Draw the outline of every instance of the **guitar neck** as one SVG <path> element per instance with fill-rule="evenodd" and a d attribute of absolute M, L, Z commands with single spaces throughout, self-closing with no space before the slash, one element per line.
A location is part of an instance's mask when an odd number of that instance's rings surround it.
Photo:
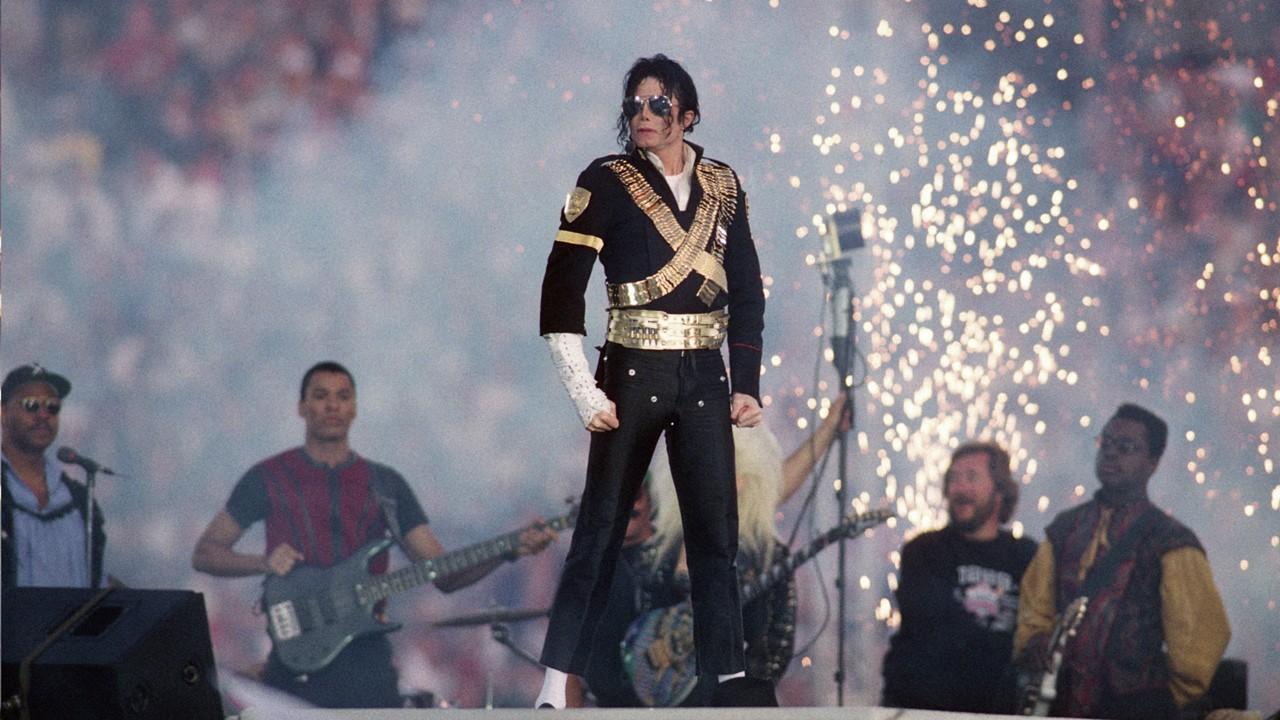
<path fill-rule="evenodd" d="M 503 535 L 453 551 L 437 557 L 417 561 L 403 568 L 377 577 L 373 587 L 366 588 L 366 597 L 377 602 L 394 594 L 416 588 L 442 577 L 470 570 L 506 556 L 517 549 L 520 543 L 520 535 L 528 528 L 522 528 Z M 545 522 L 546 527 L 559 531 L 572 526 L 574 518 L 571 513 Z"/>
<path fill-rule="evenodd" d="M 788 557 L 775 563 L 766 571 L 750 583 L 741 587 L 741 603 L 744 605 L 754 600 L 774 585 L 790 577 L 799 566 L 810 560 L 829 545 L 845 536 L 855 534 L 886 520 L 892 514 L 882 510 L 876 510 L 850 519 L 831 529 Z"/>
<path fill-rule="evenodd" d="M 1057 694 L 1056 686 L 1058 674 L 1063 662 L 1068 641 L 1073 637 L 1087 609 L 1088 597 L 1082 596 L 1075 599 L 1056 621 L 1050 637 L 1048 648 L 1050 653 L 1049 667 L 1043 672 L 1034 675 L 1031 682 L 1025 689 L 1019 714 L 1026 716 L 1046 716 L 1050 706 Z"/>

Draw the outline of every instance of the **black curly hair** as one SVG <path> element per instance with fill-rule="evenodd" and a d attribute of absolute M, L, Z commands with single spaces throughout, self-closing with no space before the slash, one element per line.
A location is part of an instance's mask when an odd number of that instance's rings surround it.
<path fill-rule="evenodd" d="M 678 104 L 680 114 L 693 111 L 693 120 L 684 131 L 691 132 L 701 119 L 696 86 L 687 71 L 679 63 L 660 53 L 651 57 L 640 58 L 631 66 L 624 79 L 624 98 L 633 96 L 641 83 L 647 78 L 653 78 L 659 82 L 667 95 Z M 632 149 L 629 119 L 620 109 L 616 124 L 618 144 L 629 151 Z M 668 123 L 677 119 L 673 117 L 668 119 Z"/>

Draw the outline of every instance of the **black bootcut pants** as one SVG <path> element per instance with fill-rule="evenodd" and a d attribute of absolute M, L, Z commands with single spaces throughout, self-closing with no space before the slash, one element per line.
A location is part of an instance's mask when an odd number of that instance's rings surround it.
<path fill-rule="evenodd" d="M 581 507 L 555 598 L 541 659 L 545 666 L 580 675 L 585 672 L 595 631 L 603 615 L 626 526 L 658 440 L 664 430 L 682 518 L 689 569 L 697 662 L 700 673 L 729 674 L 744 670 L 743 635 L 736 564 L 738 528 L 729 382 L 719 350 L 674 351 L 638 350 L 607 343 L 596 375 L 601 387 L 617 407 L 618 429 L 592 434 L 586 481 Z"/>

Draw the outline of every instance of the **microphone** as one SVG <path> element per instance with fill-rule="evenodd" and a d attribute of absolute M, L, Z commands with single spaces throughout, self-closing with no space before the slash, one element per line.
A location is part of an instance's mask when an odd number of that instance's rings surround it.
<path fill-rule="evenodd" d="M 57 459 L 64 463 L 77 465 L 84 469 L 87 473 L 97 473 L 114 476 L 118 474 L 108 467 L 102 465 L 87 457 L 81 455 L 71 448 L 67 446 L 63 446 L 58 449 L 56 455 Z"/>
<path fill-rule="evenodd" d="M 832 305 L 834 317 L 831 341 L 835 368 L 842 374 L 841 381 L 843 385 L 845 380 L 843 376 L 849 374 L 849 330 L 851 310 L 850 301 L 850 289 L 847 279 L 843 282 L 837 282 L 832 292 Z"/>
<path fill-rule="evenodd" d="M 861 231 L 861 213 L 856 210 L 839 210 L 828 217 L 823 230 L 824 245 L 821 263 L 828 268 L 828 279 L 832 293 L 833 326 L 831 339 L 834 363 L 843 384 L 851 370 L 850 355 L 851 285 L 849 275 L 849 266 L 852 259 L 848 252 L 865 246 Z"/>

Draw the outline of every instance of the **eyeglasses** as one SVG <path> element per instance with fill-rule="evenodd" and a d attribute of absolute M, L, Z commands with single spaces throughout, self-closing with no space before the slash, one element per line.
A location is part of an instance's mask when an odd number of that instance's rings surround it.
<path fill-rule="evenodd" d="M 649 111 L 656 116 L 665 118 L 670 115 L 673 104 L 671 99 L 664 95 L 657 95 L 646 98 L 635 96 L 625 98 L 622 104 L 623 113 L 629 119 L 639 114 L 647 102 Z"/>
<path fill-rule="evenodd" d="M 35 414 L 42 406 L 51 416 L 57 416 L 61 408 L 61 400 L 50 398 L 41 398 L 27 397 L 19 400 L 19 404 L 22 409 L 28 413 Z"/>
<path fill-rule="evenodd" d="M 1129 439 L 1117 438 L 1106 435 L 1100 435 L 1095 438 L 1095 442 L 1100 450 L 1104 452 L 1114 450 L 1118 453 L 1124 455 L 1130 454 L 1141 450 L 1145 451 L 1145 447 L 1141 444 Z"/>

